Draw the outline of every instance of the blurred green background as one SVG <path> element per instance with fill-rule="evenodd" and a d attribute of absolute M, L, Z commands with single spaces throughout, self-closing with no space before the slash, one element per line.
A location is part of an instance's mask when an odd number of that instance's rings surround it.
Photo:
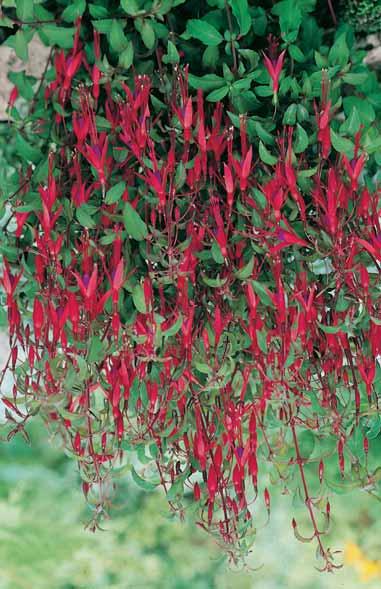
<path fill-rule="evenodd" d="M 0 445 L 0 589 L 126 589 L 131 588 L 174 589 L 251 588 L 272 589 L 285 587 L 319 589 L 367 587 L 379 589 L 381 582 L 381 566 L 377 561 L 380 550 L 379 504 L 364 493 L 337 496 L 333 502 L 333 531 L 329 544 L 336 549 L 346 548 L 345 556 L 337 556 L 348 561 L 344 568 L 334 574 L 322 574 L 315 570 L 314 544 L 301 544 L 294 538 L 290 522 L 292 515 L 296 516 L 303 532 L 309 530 L 302 506 L 293 506 L 288 496 L 272 496 L 271 522 L 259 532 L 246 570 L 235 570 L 228 565 L 211 538 L 189 521 L 181 522 L 171 517 L 165 500 L 160 492 L 147 493 L 136 487 L 132 480 L 121 480 L 118 497 L 111 519 L 104 524 L 104 531 L 90 532 L 84 528 L 91 515 L 81 492 L 75 464 L 67 458 L 49 437 L 42 424 L 37 419 L 28 429 L 32 442 L 29 446 L 21 436 Z M 258 529 L 263 525 L 263 514 L 258 514 Z M 250 570 L 263 565 L 259 571 Z"/>

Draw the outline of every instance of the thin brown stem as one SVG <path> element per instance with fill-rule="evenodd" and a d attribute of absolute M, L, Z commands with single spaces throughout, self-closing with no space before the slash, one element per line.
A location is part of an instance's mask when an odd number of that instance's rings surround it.
<path fill-rule="evenodd" d="M 326 565 L 326 570 L 330 570 L 333 566 L 331 561 L 325 549 L 321 539 L 321 533 L 318 528 L 313 508 L 303 467 L 304 460 L 301 455 L 298 441 L 295 428 L 295 423 L 294 418 L 291 418 L 290 423 L 296 455 L 296 462 L 297 462 L 304 492 L 304 501 L 309 513 L 314 532 L 313 536 L 315 537 L 318 543 L 320 554 L 324 558 Z"/>
<path fill-rule="evenodd" d="M 230 10 L 226 0 L 225 1 L 225 7 L 227 18 L 229 30 L 231 38 L 230 45 L 231 43 L 231 47 L 233 62 L 233 73 L 236 74 L 238 70 L 238 66 L 236 50 L 232 36 L 233 34 L 233 28 Z"/>

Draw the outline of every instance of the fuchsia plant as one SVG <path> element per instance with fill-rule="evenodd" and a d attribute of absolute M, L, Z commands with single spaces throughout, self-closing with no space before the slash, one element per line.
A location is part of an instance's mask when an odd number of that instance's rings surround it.
<path fill-rule="evenodd" d="M 278 56 L 277 53 L 278 42 L 274 39 L 270 37 L 269 50 L 270 55 L 263 54 L 264 63 L 272 81 L 272 87 L 274 95 L 273 98 L 275 105 L 278 100 L 279 80 L 282 70 L 286 52 L 284 49 Z"/>
<path fill-rule="evenodd" d="M 72 51 L 55 55 L 55 79 L 46 87 L 45 100 L 58 102 L 55 118 L 56 148 L 50 150 L 46 181 L 40 183 L 37 195 L 28 195 L 28 177 L 22 202 L 14 207 L 20 261 L 4 261 L 2 284 L 6 294 L 11 352 L 8 365 L 17 379 L 12 394 L 3 397 L 12 433 L 22 430 L 31 415 L 39 412 L 51 430 L 61 435 L 67 453 L 77 459 L 86 497 L 95 508 L 93 527 L 109 507 L 112 474 L 135 449 L 143 465 L 140 475 L 132 468 L 133 479 L 146 490 L 162 485 L 172 509 L 183 513 L 189 504 L 182 497 L 191 493 L 199 525 L 220 537 L 233 555 L 247 552 L 256 527 L 252 507 L 257 500 L 271 514 L 271 486 L 261 489 L 261 473 L 270 473 L 270 481 L 302 496 L 313 527 L 309 539 L 317 542 L 323 570 L 338 566 L 324 540 L 330 519 L 329 491 L 347 481 L 371 489 L 376 483 L 365 459 L 372 446 L 364 432 L 364 419 L 378 411 L 375 382 L 380 375 L 381 329 L 380 286 L 381 258 L 380 197 L 360 182 L 366 159 L 360 147 L 359 132 L 353 159 L 333 153 L 330 138 L 331 105 L 324 76 L 321 100 L 316 102 L 316 140 L 312 146 L 319 162 L 312 170 L 306 157 L 295 158 L 293 129 L 286 125 L 278 137 L 276 162 L 272 165 L 259 161 L 257 144 L 249 142 L 244 116 L 239 131 L 233 128 L 221 102 L 211 108 L 201 93 L 190 94 L 186 69 L 173 81 L 166 110 L 157 107 L 149 76 L 137 75 L 131 88 L 123 82 L 101 84 L 98 67 L 91 67 L 92 88 L 76 83 L 76 74 L 89 66 L 77 35 Z M 264 58 L 276 100 L 285 51 Z M 18 296 L 20 284 L 32 280 L 35 296 L 26 302 Z M 295 520 L 290 520 L 297 538 L 304 539 Z M 96 52 L 99 57 L 99 41 L 95 35 Z"/>

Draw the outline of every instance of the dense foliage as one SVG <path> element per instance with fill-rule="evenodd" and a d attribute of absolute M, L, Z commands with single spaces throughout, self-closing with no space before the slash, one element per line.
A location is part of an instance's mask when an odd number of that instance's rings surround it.
<path fill-rule="evenodd" d="M 21 72 L 11 74 L 15 85 L 10 110 L 20 162 L 13 177 L 3 179 L 1 248 L 4 258 L 3 284 L 8 312 L 11 352 L 7 366 L 16 376 L 15 388 L 2 399 L 7 409 L 9 437 L 24 430 L 29 419 L 39 411 L 50 429 L 61 435 L 67 453 L 78 459 L 85 494 L 94 508 L 93 528 L 109 507 L 115 469 L 135 451 L 144 468 L 138 473 L 131 467 L 134 480 L 147 490 L 162 485 L 173 511 L 194 510 L 200 525 L 222 539 L 233 556 L 247 553 L 257 528 L 251 509 L 257 499 L 270 514 L 271 488 L 258 489 L 258 473 L 268 468 L 272 486 L 278 484 L 304 501 L 313 530 L 306 539 L 290 516 L 296 538 L 316 541 L 322 570 L 334 568 L 333 554 L 323 541 L 330 519 L 329 492 L 358 486 L 377 493 L 380 420 L 378 408 L 381 332 L 380 295 L 381 250 L 377 172 L 381 149 L 378 119 L 380 90 L 377 77 L 362 64 L 363 52 L 356 50 L 353 31 L 345 24 L 326 30 L 313 0 L 289 0 L 258 6 L 243 0 L 196 2 L 60 2 L 32 3 L 21 0 L 7 10 L 2 24 L 19 27 L 7 40 L 21 58 L 27 58 L 27 43 L 36 30 L 45 44 L 55 44 L 43 78 L 37 85 Z M 191 508 L 182 499 L 188 492 L 194 493 Z"/>
<path fill-rule="evenodd" d="M 353 25 L 356 31 L 366 34 L 379 32 L 381 28 L 381 4 L 379 0 L 350 0 L 347 2 L 342 2 L 343 8 L 344 18 Z"/>

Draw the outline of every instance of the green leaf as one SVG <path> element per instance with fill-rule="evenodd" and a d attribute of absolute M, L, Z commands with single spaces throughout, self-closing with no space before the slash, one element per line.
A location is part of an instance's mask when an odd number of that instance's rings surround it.
<path fill-rule="evenodd" d="M 347 133 L 353 136 L 359 131 L 361 124 L 361 120 L 359 116 L 358 110 L 354 105 L 351 110 L 349 115 L 344 123 L 340 126 L 340 132 Z"/>
<path fill-rule="evenodd" d="M 252 21 L 247 0 L 229 0 L 229 3 L 232 9 L 233 14 L 237 20 L 240 28 L 240 34 L 245 35 L 250 31 Z"/>
<path fill-rule="evenodd" d="M 201 77 L 196 76 L 191 74 L 189 74 L 188 80 L 191 87 L 198 89 L 199 88 L 205 91 L 210 91 L 225 85 L 225 81 L 223 77 L 218 76 L 215 74 L 207 74 Z"/>
<path fill-rule="evenodd" d="M 75 355 L 75 358 L 78 365 L 79 372 L 77 373 L 80 380 L 80 381 L 84 381 L 87 377 L 89 373 L 88 367 L 86 359 L 82 356 L 78 354 L 79 355 Z"/>
<path fill-rule="evenodd" d="M 138 475 L 134 467 L 132 465 L 131 469 L 131 472 L 132 478 L 136 484 L 137 485 L 142 489 L 146 491 L 150 491 L 154 490 L 157 486 L 159 484 L 155 484 L 151 482 L 147 481 Z"/>
<path fill-rule="evenodd" d="M 334 148 L 338 153 L 344 153 L 351 160 L 354 156 L 354 143 L 348 139 L 337 134 L 331 128 L 331 141 Z"/>
<path fill-rule="evenodd" d="M 1 16 L 0 17 L 0 27 L 14 28 L 14 22 L 9 18 L 3 15 Z"/>
<path fill-rule="evenodd" d="M 85 11 L 86 7 L 86 0 L 76 0 L 68 5 L 63 12 L 62 15 L 63 20 L 70 22 L 74 22 L 78 17 L 82 16 Z"/>
<path fill-rule="evenodd" d="M 196 19 L 189 19 L 187 23 L 185 35 L 186 38 L 190 38 L 192 37 L 197 39 L 206 45 L 212 46 L 216 46 L 220 44 L 223 40 L 222 36 L 214 26 L 204 21 Z"/>
<path fill-rule="evenodd" d="M 350 301 L 346 298 L 345 297 L 343 290 L 340 290 L 335 307 L 335 310 L 340 312 L 345 311 L 347 310 L 350 305 Z"/>
<path fill-rule="evenodd" d="M 260 36 L 264 36 L 266 32 L 267 26 L 267 15 L 265 10 L 261 7 L 255 7 L 253 10 L 254 13 L 253 18 L 252 25 L 255 35 Z"/>
<path fill-rule="evenodd" d="M 111 47 L 113 51 L 117 53 L 122 52 L 127 46 L 127 40 L 124 33 L 124 30 L 120 21 L 115 19 L 112 22 L 109 38 Z"/>
<path fill-rule="evenodd" d="M 93 18 L 98 19 L 107 18 L 109 15 L 108 11 L 106 7 L 100 6 L 93 4 L 89 4 L 88 6 L 90 14 Z"/>
<path fill-rule="evenodd" d="M 373 416 L 369 416 L 366 421 L 366 437 L 369 439 L 376 439 L 379 434 L 381 430 L 381 421 L 380 416 L 377 414 Z"/>
<path fill-rule="evenodd" d="M 293 0 L 282 0 L 281 2 L 277 2 L 272 9 L 271 12 L 279 17 L 279 22 L 283 40 L 289 43 L 293 43 L 296 40 L 299 28 L 302 22 L 302 14 L 300 6 L 300 3 Z"/>
<path fill-rule="evenodd" d="M 368 126 L 369 124 L 374 122 L 376 117 L 376 113 L 372 105 L 369 100 L 364 99 L 357 96 L 348 96 L 343 99 L 343 105 L 345 114 L 348 116 L 353 108 L 356 107 L 359 116 L 362 123 Z"/>
<path fill-rule="evenodd" d="M 302 432 L 302 433 L 298 435 L 298 443 L 301 455 L 304 460 L 308 459 L 311 455 L 314 449 L 315 445 L 315 437 L 311 430 L 307 430 Z"/>
<path fill-rule="evenodd" d="M 32 21 L 34 17 L 34 11 L 33 0 L 16 0 L 16 12 L 18 19 L 24 22 Z"/>
<path fill-rule="evenodd" d="M 165 337 L 170 337 L 175 335 L 179 332 L 181 328 L 183 323 L 183 319 L 182 315 L 179 315 L 179 316 L 175 323 L 166 330 L 162 332 Z"/>
<path fill-rule="evenodd" d="M 16 133 L 16 150 L 19 155 L 27 162 L 31 162 L 35 164 L 39 162 L 42 155 L 40 150 L 36 148 L 31 146 L 21 135 L 22 134 Z"/>
<path fill-rule="evenodd" d="M 164 64 L 165 63 L 170 63 L 172 64 L 179 63 L 180 59 L 180 58 L 179 54 L 175 45 L 172 41 L 169 40 L 167 46 L 167 55 L 163 57 Z"/>
<path fill-rule="evenodd" d="M 17 57 L 23 61 L 27 61 L 28 59 L 28 45 L 24 33 L 22 29 L 20 29 L 16 32 L 15 36 L 15 40 L 14 44 L 15 50 Z"/>
<path fill-rule="evenodd" d="M 258 345 L 261 351 L 265 354 L 267 354 L 268 349 L 267 342 L 267 334 L 265 330 L 257 330 L 256 333 L 257 337 Z"/>
<path fill-rule="evenodd" d="M 283 118 L 283 124 L 288 125 L 295 125 L 296 121 L 297 109 L 297 104 L 294 103 L 290 105 L 289 106 L 285 112 Z"/>
<path fill-rule="evenodd" d="M 306 132 L 303 128 L 299 123 L 297 123 L 296 130 L 296 140 L 293 147 L 294 149 L 295 154 L 298 154 L 303 152 L 307 149 L 309 142 L 308 136 Z"/>
<path fill-rule="evenodd" d="M 73 40 L 75 29 L 71 27 L 72 28 L 59 27 L 53 24 L 47 24 L 38 29 L 42 40 L 45 35 L 49 45 L 57 45 L 62 48 L 67 49 L 71 49 L 73 46 Z"/>
<path fill-rule="evenodd" d="M 134 52 L 133 44 L 132 41 L 128 41 L 127 46 L 122 52 L 119 56 L 119 66 L 120 66 L 126 70 L 130 68 L 133 62 Z"/>
<path fill-rule="evenodd" d="M 151 50 L 154 48 L 155 44 L 155 33 L 153 28 L 148 20 L 144 20 L 142 27 L 140 32 L 142 40 L 147 49 Z"/>
<path fill-rule="evenodd" d="M 265 146 L 261 140 L 259 143 L 259 155 L 261 160 L 265 163 L 269 165 L 275 165 L 278 161 L 276 157 L 273 156 L 270 152 Z"/>
<path fill-rule="evenodd" d="M 120 4 L 122 9 L 129 15 L 131 16 L 135 16 L 139 13 L 140 9 L 137 0 L 121 0 Z"/>
<path fill-rule="evenodd" d="M 212 257 L 217 264 L 222 264 L 226 261 L 221 251 L 219 244 L 215 241 L 214 241 L 211 248 Z"/>
<path fill-rule="evenodd" d="M 241 268 L 234 273 L 236 278 L 240 280 L 244 280 L 250 277 L 252 273 L 254 266 L 254 257 L 252 257 L 247 264 L 246 264 Z"/>
<path fill-rule="evenodd" d="M 136 210 L 127 202 L 124 207 L 123 214 L 123 218 L 125 227 L 129 236 L 137 241 L 141 241 L 145 239 L 148 235 L 148 231 L 146 223 L 142 219 Z"/>
<path fill-rule="evenodd" d="M 266 144 L 273 145 L 274 143 L 274 139 L 273 135 L 266 130 L 259 121 L 255 121 L 254 124 L 255 131 L 260 139 Z"/>
<path fill-rule="evenodd" d="M 209 69 L 215 69 L 217 65 L 219 58 L 219 50 L 218 46 L 207 46 L 204 52 L 203 53 L 202 60 L 202 64 L 204 68 Z"/>
<path fill-rule="evenodd" d="M 344 324 L 337 325 L 335 326 L 321 324 L 320 322 L 317 323 L 319 327 L 323 332 L 331 334 L 335 334 L 341 331 L 345 332 L 348 331 L 347 326 Z"/>
<path fill-rule="evenodd" d="M 290 55 L 294 60 L 295 61 L 299 63 L 303 63 L 306 59 L 303 53 L 300 48 L 296 45 L 289 45 L 288 50 L 288 51 Z"/>
<path fill-rule="evenodd" d="M 250 66 L 250 70 L 254 70 L 258 65 L 259 61 L 259 54 L 255 51 L 251 49 L 239 49 L 239 54 L 245 58 L 248 62 Z"/>
<path fill-rule="evenodd" d="M 119 201 L 125 190 L 126 184 L 124 181 L 120 181 L 122 182 L 119 182 L 107 191 L 105 199 L 105 203 L 108 204 L 113 204 Z"/>
<path fill-rule="evenodd" d="M 109 18 L 102 18 L 99 20 L 93 20 L 92 22 L 92 26 L 100 33 L 109 35 L 111 31 L 113 21 Z"/>
<path fill-rule="evenodd" d="M 262 303 L 267 306 L 273 306 L 273 303 L 266 289 L 263 285 L 263 284 L 255 280 L 251 280 L 254 290 L 259 297 Z"/>
<path fill-rule="evenodd" d="M 204 283 L 212 288 L 220 288 L 225 285 L 227 281 L 227 277 L 223 278 L 218 277 L 216 278 L 212 278 L 205 276 L 207 275 L 202 274 L 202 279 Z"/>
<path fill-rule="evenodd" d="M 93 228 L 97 225 L 93 219 L 89 213 L 87 208 L 86 205 L 82 205 L 82 206 L 76 209 L 76 215 L 78 222 L 84 227 L 89 228 Z"/>
<path fill-rule="evenodd" d="M 176 169 L 175 180 L 175 186 L 177 190 L 180 190 L 185 183 L 186 181 L 186 170 L 184 165 L 183 162 L 180 162 L 177 167 Z"/>
<path fill-rule="evenodd" d="M 168 491 L 166 495 L 167 500 L 171 502 L 175 500 L 179 497 L 183 497 L 184 491 L 184 484 L 183 477 L 179 477 L 172 485 L 170 489 Z"/>
<path fill-rule="evenodd" d="M 207 95 L 207 100 L 211 102 L 217 102 L 221 100 L 228 94 L 229 90 L 229 86 L 225 86 L 225 87 L 220 88 L 213 91 Z"/>
<path fill-rule="evenodd" d="M 339 65 L 343 67 L 347 64 L 349 57 L 349 49 L 346 40 L 346 33 L 344 32 L 337 38 L 334 44 L 331 48 L 328 55 L 328 60 L 330 65 Z"/>
<path fill-rule="evenodd" d="M 87 358 L 88 363 L 100 362 L 104 358 L 104 354 L 103 343 L 99 336 L 94 336 L 91 340 Z"/>
<path fill-rule="evenodd" d="M 361 85 L 365 83 L 368 77 L 368 73 L 367 72 L 363 73 L 354 73 L 350 72 L 346 74 L 342 77 L 342 78 L 345 83 L 356 86 Z"/>
<path fill-rule="evenodd" d="M 141 284 L 137 284 L 133 289 L 132 292 L 132 296 L 133 302 L 135 307 L 140 313 L 145 314 L 147 313 L 147 308 L 145 303 L 144 290 Z"/>

